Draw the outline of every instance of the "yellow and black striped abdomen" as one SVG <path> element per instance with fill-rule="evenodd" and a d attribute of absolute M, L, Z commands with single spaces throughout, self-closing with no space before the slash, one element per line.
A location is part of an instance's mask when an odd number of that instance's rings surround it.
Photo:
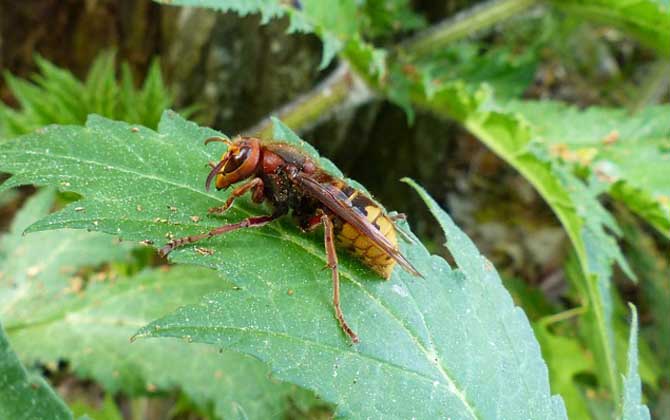
<path fill-rule="evenodd" d="M 370 239 L 356 230 L 353 226 L 345 222 L 336 225 L 336 238 L 339 245 L 351 251 L 367 265 L 378 273 L 385 279 L 391 278 L 390 277 L 396 262 L 393 258 L 389 256 Z M 349 196 L 349 200 L 356 209 L 365 215 L 368 221 L 379 230 L 382 235 L 395 247 L 397 247 L 397 240 L 395 228 L 393 222 L 382 210 L 377 204 L 357 191 L 353 191 Z"/>

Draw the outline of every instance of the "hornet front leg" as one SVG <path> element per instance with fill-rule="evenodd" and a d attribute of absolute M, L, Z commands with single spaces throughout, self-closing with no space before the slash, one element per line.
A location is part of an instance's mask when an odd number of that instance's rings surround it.
<path fill-rule="evenodd" d="M 252 190 L 252 200 L 256 203 L 262 202 L 264 198 L 263 189 L 264 191 L 264 184 L 261 178 L 257 177 L 246 183 L 234 189 L 223 206 L 210 208 L 208 211 L 209 214 L 222 214 L 229 209 L 237 198 L 245 194 L 247 191 Z"/>
<path fill-rule="evenodd" d="M 244 228 L 257 227 L 261 227 L 283 215 L 280 213 L 276 213 L 271 215 L 249 217 L 239 222 L 221 226 L 203 234 L 188 236 L 171 240 L 163 247 L 159 250 L 159 254 L 164 257 L 168 255 L 174 249 L 185 245 L 233 231 Z"/>

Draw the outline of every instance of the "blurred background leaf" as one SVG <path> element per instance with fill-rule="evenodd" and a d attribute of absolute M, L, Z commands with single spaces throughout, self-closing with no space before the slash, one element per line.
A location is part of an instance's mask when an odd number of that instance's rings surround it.
<path fill-rule="evenodd" d="M 1 326 L 0 327 L 0 390 L 0 414 L 3 418 L 20 420 L 25 419 L 46 418 L 59 419 L 72 419 L 72 415 L 65 404 L 49 386 L 39 374 L 29 373 L 21 363 L 16 355 L 12 350 Z"/>

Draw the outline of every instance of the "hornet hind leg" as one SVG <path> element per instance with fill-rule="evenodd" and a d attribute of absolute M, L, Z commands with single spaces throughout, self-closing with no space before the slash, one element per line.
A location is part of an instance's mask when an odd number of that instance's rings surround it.
<path fill-rule="evenodd" d="M 328 263 L 328 267 L 332 270 L 333 292 L 333 303 L 335 314 L 340 326 L 347 336 L 351 339 L 353 343 L 358 343 L 359 339 L 355 332 L 350 327 L 344 318 L 340 305 L 340 288 L 338 268 L 338 261 L 334 242 L 333 227 L 332 221 L 330 219 L 325 213 L 321 217 L 321 221 L 324 227 L 324 240 Z"/>

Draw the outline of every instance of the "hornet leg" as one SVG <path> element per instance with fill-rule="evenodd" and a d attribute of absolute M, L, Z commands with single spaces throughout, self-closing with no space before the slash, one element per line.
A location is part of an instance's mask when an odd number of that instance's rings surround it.
<path fill-rule="evenodd" d="M 324 238 L 326 254 L 327 254 L 328 265 L 332 272 L 333 290 L 333 304 L 336 317 L 342 329 L 345 333 L 351 339 L 353 343 L 358 343 L 359 339 L 355 332 L 351 329 L 345 320 L 340 305 L 340 298 L 338 264 L 337 256 L 333 236 L 333 226 L 332 222 L 328 216 L 324 214 L 321 218 L 324 228 Z"/>
<path fill-rule="evenodd" d="M 264 184 L 261 178 L 255 178 L 250 181 L 234 189 L 223 206 L 210 208 L 208 211 L 209 214 L 222 214 L 230 208 L 236 198 L 240 197 L 248 191 L 253 189 L 253 197 L 254 202 L 258 202 L 262 201 L 263 195 L 263 188 Z"/>
<path fill-rule="evenodd" d="M 249 217 L 239 222 L 221 226 L 203 234 L 188 236 L 171 240 L 163 247 L 159 251 L 160 256 L 167 256 L 173 249 L 192 243 L 236 230 L 251 227 L 261 227 L 283 215 L 281 214 L 275 214 L 267 216 L 261 216 Z"/>

